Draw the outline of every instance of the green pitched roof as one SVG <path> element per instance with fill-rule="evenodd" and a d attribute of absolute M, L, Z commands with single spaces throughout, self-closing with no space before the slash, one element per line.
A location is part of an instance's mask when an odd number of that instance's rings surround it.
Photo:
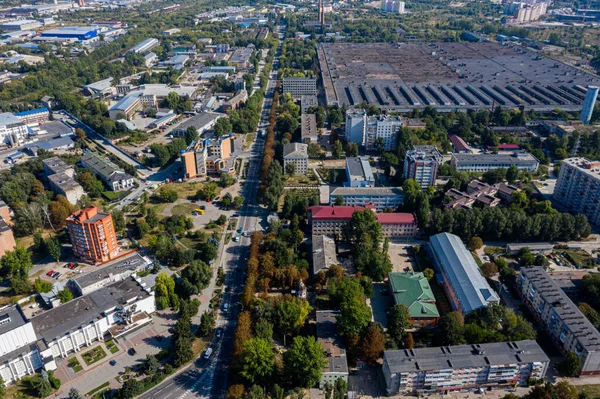
<path fill-rule="evenodd" d="M 401 304 L 405 305 L 409 308 L 411 317 L 439 317 L 439 313 L 435 304 L 435 298 L 428 281 L 421 272 L 416 273 L 389 273 L 389 279 L 395 304 Z"/>

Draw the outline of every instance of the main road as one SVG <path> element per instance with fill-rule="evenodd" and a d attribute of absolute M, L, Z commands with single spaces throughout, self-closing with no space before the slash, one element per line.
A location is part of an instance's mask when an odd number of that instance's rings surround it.
<path fill-rule="evenodd" d="M 243 237 L 240 241 L 231 243 L 226 246 L 220 261 L 226 275 L 224 283 L 225 288 L 216 326 L 222 330 L 221 337 L 213 340 L 210 346 L 214 351 L 208 360 L 201 356 L 174 377 L 167 380 L 140 396 L 141 399 L 180 399 L 188 397 L 213 398 L 224 398 L 228 384 L 229 365 L 231 360 L 236 323 L 239 312 L 239 301 L 245 277 L 244 271 L 249 251 L 250 237 Z M 256 139 L 250 149 L 249 166 L 246 180 L 242 190 L 245 202 L 241 210 L 238 225 L 246 232 L 261 230 L 265 227 L 260 223 L 265 223 L 268 211 L 258 205 L 258 187 L 260 183 L 260 172 L 265 136 L 257 134 Z M 260 132 L 267 128 L 275 88 L 283 35 L 279 35 L 279 41 L 265 95 L 258 130 Z"/>

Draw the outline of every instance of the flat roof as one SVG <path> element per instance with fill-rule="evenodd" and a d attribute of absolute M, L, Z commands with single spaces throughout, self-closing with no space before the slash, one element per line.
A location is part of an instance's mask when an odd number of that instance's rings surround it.
<path fill-rule="evenodd" d="M 24 125 L 24 123 L 19 119 L 11 113 L 5 112 L 7 113 L 0 113 L 0 126 L 4 126 L 11 127 L 17 125 Z"/>
<path fill-rule="evenodd" d="M 28 322 L 27 321 L 18 306 L 13 305 L 9 305 L 0 309 L 0 335 L 15 329 L 24 325 Z"/>
<path fill-rule="evenodd" d="M 525 247 L 532 249 L 539 250 L 550 250 L 554 248 L 554 245 L 550 243 L 510 243 L 506 244 L 507 249 L 511 251 L 517 251 Z"/>
<path fill-rule="evenodd" d="M 539 265 L 534 267 L 525 267 L 520 269 L 521 275 L 528 279 L 545 303 L 551 307 L 554 314 L 561 320 L 563 325 L 570 330 L 580 343 L 589 352 L 596 351 L 600 351 L 600 333 L 589 321 L 560 287 L 556 281 Z"/>
<path fill-rule="evenodd" d="M 301 135 L 302 139 L 309 138 L 317 136 L 317 129 L 316 114 L 301 114 Z"/>
<path fill-rule="evenodd" d="M 173 130 L 180 131 L 185 131 L 189 127 L 195 127 L 200 130 L 205 128 L 205 127 L 213 122 L 220 117 L 224 116 L 224 114 L 213 113 L 207 112 L 202 112 L 194 116 L 185 120 Z"/>
<path fill-rule="evenodd" d="M 342 196 L 347 195 L 384 196 L 403 196 L 403 192 L 402 188 L 398 187 L 336 187 L 330 194 L 330 196 Z"/>
<path fill-rule="evenodd" d="M 76 276 L 71 280 L 83 289 L 106 279 L 115 274 L 121 274 L 127 271 L 133 271 L 143 266 L 147 265 L 147 261 L 142 256 L 137 253 L 134 253 L 123 257 L 99 267 L 88 273 Z"/>
<path fill-rule="evenodd" d="M 513 164 L 530 163 L 539 163 L 539 161 L 532 155 L 528 153 L 522 152 L 521 153 L 509 154 L 503 154 L 481 153 L 477 154 L 461 153 L 453 153 L 451 156 L 459 163 L 475 163 L 498 164 L 505 164 L 509 163 Z"/>
<path fill-rule="evenodd" d="M 535 340 L 524 340 L 524 341 L 477 344 L 407 349 L 403 350 L 389 350 L 384 352 L 384 360 L 387 364 L 391 373 L 409 373 L 422 372 L 430 370 L 463 369 L 486 367 L 496 365 L 549 362 L 549 358 Z"/>
<path fill-rule="evenodd" d="M 87 295 L 76 298 L 66 304 L 57 307 L 42 313 L 36 316 L 31 319 L 36 334 L 47 342 L 62 336 L 68 332 L 89 324 L 101 318 L 105 317 L 105 312 L 110 311 L 128 301 L 137 297 L 144 298 L 151 295 L 131 277 L 101 288 Z"/>
<path fill-rule="evenodd" d="M 325 310 L 316 312 L 316 333 L 317 339 L 321 344 L 326 353 L 326 358 L 327 362 L 322 372 L 339 373 L 348 373 L 348 369 L 345 346 L 343 339 L 337 332 L 337 321 L 338 311 Z"/>
<path fill-rule="evenodd" d="M 351 180 L 356 181 L 374 181 L 374 176 L 371 169 L 368 159 L 359 157 L 346 157 L 346 169 L 349 175 Z"/>
<path fill-rule="evenodd" d="M 435 255 L 437 266 L 443 270 L 444 274 L 447 278 L 446 284 L 450 285 L 457 296 L 464 313 L 468 313 L 475 310 L 485 307 L 491 302 L 499 302 L 499 298 L 483 276 L 471 253 L 467 249 L 458 236 L 447 233 L 441 233 L 430 237 L 430 246 Z"/>

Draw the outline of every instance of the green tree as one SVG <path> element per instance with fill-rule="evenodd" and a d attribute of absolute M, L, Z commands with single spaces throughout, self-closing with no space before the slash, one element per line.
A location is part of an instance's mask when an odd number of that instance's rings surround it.
<path fill-rule="evenodd" d="M 325 352 L 320 343 L 310 336 L 306 337 L 299 336 L 294 338 L 292 343 L 283 355 L 285 375 L 290 377 L 294 385 L 307 388 L 316 384 L 321 378 L 323 368 L 326 364 Z"/>
<path fill-rule="evenodd" d="M 270 341 L 262 338 L 253 338 L 245 343 L 243 351 L 239 359 L 240 369 L 240 373 L 250 384 L 259 384 L 263 386 L 270 381 L 274 368 L 274 356 Z"/>
<path fill-rule="evenodd" d="M 344 204 L 344 197 L 339 195 L 335 198 L 335 201 L 334 205 L 339 206 L 345 205 Z"/>
<path fill-rule="evenodd" d="M 197 128 L 194 126 L 189 126 L 186 131 L 185 134 L 185 140 L 187 145 L 189 145 L 194 141 L 198 139 L 198 135 Z"/>
<path fill-rule="evenodd" d="M 141 394 L 144 390 L 144 386 L 143 382 L 135 379 L 129 379 L 124 382 L 122 386 L 119 390 L 120 398 L 125 399 L 132 399 Z"/>
<path fill-rule="evenodd" d="M 144 369 L 146 374 L 148 375 L 152 375 L 156 374 L 159 370 L 161 365 L 160 364 L 160 363 L 156 357 L 152 355 L 147 355 L 144 364 Z"/>
<path fill-rule="evenodd" d="M 202 314 L 198 331 L 199 336 L 204 337 L 208 337 L 213 331 L 216 323 L 213 314 L 207 311 Z"/>
<path fill-rule="evenodd" d="M 71 388 L 68 393 L 69 399 L 83 399 L 83 397 L 80 392 L 76 389 L 75 388 Z"/>
<path fill-rule="evenodd" d="M 410 309 L 405 305 L 401 304 L 399 305 L 395 305 L 390 308 L 388 316 L 388 333 L 390 337 L 395 341 L 399 347 L 406 334 L 406 330 L 411 327 L 410 320 Z"/>
<path fill-rule="evenodd" d="M 421 186 L 416 180 L 412 179 L 406 179 L 403 184 L 403 189 L 405 197 L 404 200 L 404 210 L 407 212 L 414 212 L 417 207 L 417 200 L 418 196 L 421 191 Z"/>
<path fill-rule="evenodd" d="M 498 274 L 498 268 L 496 264 L 492 262 L 485 262 L 481 267 L 481 271 L 483 275 L 483 276 L 489 279 Z"/>
<path fill-rule="evenodd" d="M 152 229 L 158 226 L 159 220 L 157 207 L 149 207 L 147 210 L 146 217 L 145 215 L 145 220 L 149 227 Z"/>
<path fill-rule="evenodd" d="M 149 233 L 151 229 L 148 223 L 143 219 L 136 219 L 135 223 L 137 236 L 140 239 L 144 237 Z"/>
<path fill-rule="evenodd" d="M 39 277 L 34 281 L 34 288 L 35 292 L 39 294 L 44 293 L 50 292 L 53 288 L 53 284 L 50 282 L 43 280 Z"/>
<path fill-rule="evenodd" d="M 178 195 L 177 191 L 163 187 L 159 190 L 158 195 L 159 199 L 160 198 L 162 202 L 168 203 L 172 203 L 176 201 L 178 199 Z"/>
<path fill-rule="evenodd" d="M 220 202 L 222 207 L 229 209 L 231 208 L 233 202 L 233 198 L 231 194 L 230 193 L 226 193 L 221 199 Z"/>
<path fill-rule="evenodd" d="M 427 268 L 423 270 L 423 274 L 424 276 L 427 280 L 431 280 L 435 275 L 435 274 L 434 270 L 430 268 Z"/>
<path fill-rule="evenodd" d="M 263 399 L 265 398 L 264 391 L 262 387 L 258 385 L 253 385 L 248 392 L 248 394 L 245 399 Z"/>
<path fill-rule="evenodd" d="M 41 377 L 37 377 L 33 382 L 33 388 L 37 394 L 40 398 L 45 398 L 51 395 L 53 390 L 51 385 L 50 382 L 46 379 Z"/>
<path fill-rule="evenodd" d="M 114 229 L 118 231 L 122 231 L 126 228 L 126 224 L 123 211 L 118 209 L 115 209 L 111 211 L 111 215 L 113 220 Z"/>
<path fill-rule="evenodd" d="M 338 378 L 335 382 L 334 390 L 333 395 L 333 399 L 343 399 L 346 397 L 348 390 L 347 383 L 342 378 Z"/>
<path fill-rule="evenodd" d="M 67 288 L 57 292 L 56 296 L 61 302 L 61 304 L 64 304 L 72 300 L 73 299 L 73 295 L 69 289 Z"/>
<path fill-rule="evenodd" d="M 473 236 L 469 242 L 469 243 L 468 247 L 470 251 L 475 251 L 483 247 L 483 242 L 481 238 L 476 236 Z"/>
<path fill-rule="evenodd" d="M 286 174 L 290 175 L 294 175 L 296 171 L 296 164 L 292 162 L 287 164 L 285 170 L 286 168 Z"/>
<path fill-rule="evenodd" d="M 464 335 L 464 317 L 458 312 L 451 312 L 442 316 L 439 323 L 438 332 L 439 341 L 440 345 L 457 345 L 465 343 Z"/>
<path fill-rule="evenodd" d="M 342 303 L 341 305 L 340 314 L 338 317 L 338 330 L 341 335 L 360 335 L 364 328 L 368 325 L 371 320 L 371 309 L 362 299 L 354 297 L 349 300 Z"/>
<path fill-rule="evenodd" d="M 516 165 L 511 165 L 507 170 L 506 174 L 506 178 L 509 184 L 512 184 L 518 179 L 519 175 L 519 171 Z"/>
<path fill-rule="evenodd" d="M 61 246 L 57 238 L 54 237 L 49 239 L 45 240 L 45 244 L 49 254 L 57 263 L 60 259 L 61 253 Z"/>
<path fill-rule="evenodd" d="M 273 325 L 267 321 L 265 320 L 261 320 L 256 323 L 255 328 L 255 335 L 257 338 L 261 338 L 266 340 L 270 342 L 272 342 L 273 336 Z"/>
<path fill-rule="evenodd" d="M 580 375 L 581 369 L 581 361 L 580 357 L 573 352 L 569 352 L 565 357 L 563 361 L 559 365 L 559 369 L 565 376 L 570 377 L 576 377 Z"/>
<path fill-rule="evenodd" d="M 367 362 L 373 364 L 375 364 L 385 349 L 385 339 L 382 332 L 378 326 L 372 323 L 365 329 L 365 330 L 360 341 L 360 346 L 361 358 Z"/>
<path fill-rule="evenodd" d="M 357 157 L 358 155 L 359 149 L 357 144 L 353 142 L 349 142 L 346 144 L 345 153 L 347 157 Z"/>
<path fill-rule="evenodd" d="M 600 314 L 593 308 L 588 304 L 584 302 L 582 302 L 578 304 L 578 306 L 579 310 L 583 313 L 590 322 L 596 328 L 600 327 Z"/>
<path fill-rule="evenodd" d="M 341 158 L 343 151 L 343 146 L 341 141 L 340 140 L 336 140 L 333 146 L 332 152 L 332 156 L 337 159 Z"/>
<path fill-rule="evenodd" d="M 297 333 L 304 324 L 307 316 L 310 314 L 311 308 L 308 302 L 299 298 L 288 296 L 277 304 L 275 308 L 275 315 L 278 329 L 285 335 L 293 335 Z"/>
<path fill-rule="evenodd" d="M 33 267 L 33 263 L 31 261 L 31 255 L 24 247 L 16 246 L 14 250 L 6 252 L 0 260 L 1 272 L 2 276 L 6 278 L 7 277 L 11 279 L 11 286 L 16 293 L 18 294 L 28 291 L 28 286 L 27 281 L 29 273 Z"/>
<path fill-rule="evenodd" d="M 212 275 L 212 270 L 208 264 L 200 260 L 193 260 L 181 273 L 181 282 L 184 292 L 188 297 L 197 294 L 205 288 L 207 287 Z"/>

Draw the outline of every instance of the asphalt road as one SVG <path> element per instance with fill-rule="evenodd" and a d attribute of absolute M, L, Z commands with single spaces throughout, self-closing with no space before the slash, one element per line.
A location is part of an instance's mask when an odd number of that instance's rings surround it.
<path fill-rule="evenodd" d="M 232 242 L 226 246 L 220 262 L 226 273 L 225 286 L 229 291 L 224 293 L 217 325 L 223 332 L 221 338 L 215 338 L 211 344 L 213 353 L 209 360 L 201 356 L 182 372 L 173 378 L 166 381 L 140 396 L 141 399 L 153 399 L 159 397 L 165 399 L 170 399 L 190 397 L 213 398 L 224 398 L 228 384 L 229 365 L 231 360 L 236 323 L 239 312 L 239 301 L 245 276 L 246 261 L 249 251 L 250 237 L 244 237 L 238 242 Z M 242 194 L 246 200 L 244 206 L 239 212 L 240 216 L 238 226 L 249 232 L 263 229 L 262 223 L 266 223 L 268 211 L 258 205 L 257 192 L 260 180 L 260 168 L 265 138 L 258 134 L 256 140 L 250 149 L 249 164 L 247 179 L 242 190 Z M 275 59 L 271 78 L 268 83 L 259 126 L 259 130 L 268 127 L 269 116 L 276 83 L 278 61 L 282 40 L 280 40 Z M 229 310 L 223 309 L 226 303 Z"/>

